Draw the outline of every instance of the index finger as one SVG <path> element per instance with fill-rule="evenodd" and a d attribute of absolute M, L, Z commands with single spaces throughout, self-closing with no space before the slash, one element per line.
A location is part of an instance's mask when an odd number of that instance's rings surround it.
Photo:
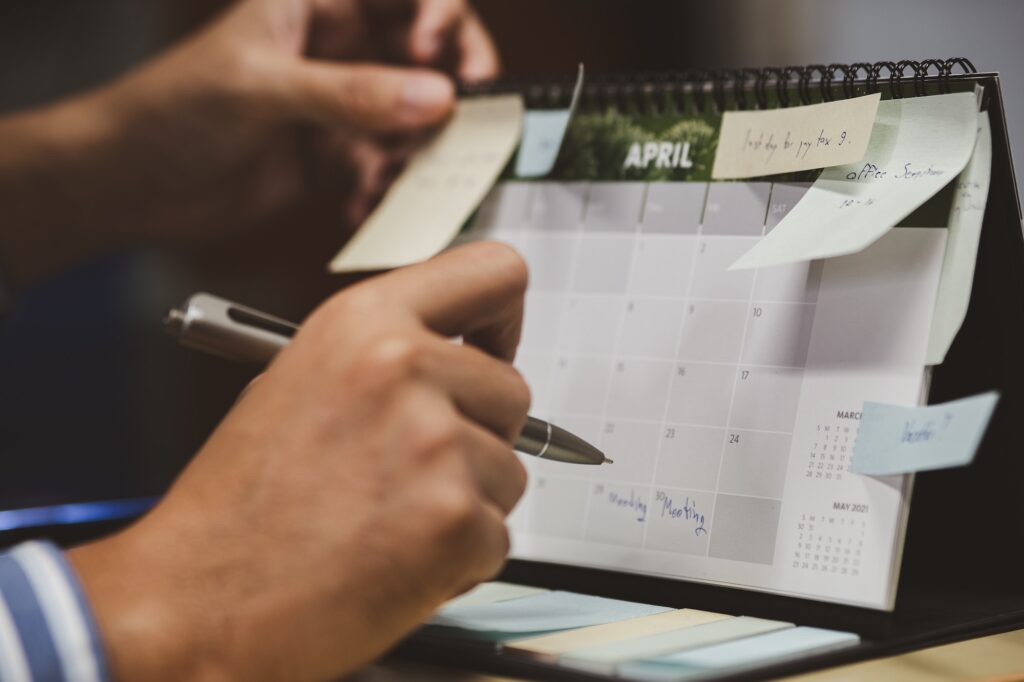
<path fill-rule="evenodd" d="M 471 10 L 463 22 L 459 37 L 460 51 L 460 63 L 458 67 L 458 74 L 461 79 L 471 82 L 490 80 L 498 76 L 500 69 L 500 58 L 496 47 L 489 33 L 475 12 Z"/>
<path fill-rule="evenodd" d="M 414 61 L 424 64 L 433 63 L 440 55 L 446 42 L 456 31 L 465 18 L 468 10 L 465 0 L 419 0 L 417 12 L 411 28 L 409 39 L 410 54 Z"/>
<path fill-rule="evenodd" d="M 445 252 L 425 262 L 390 272 L 373 281 L 383 299 L 406 305 L 429 329 L 448 337 L 463 336 L 464 340 L 499 358 L 512 361 L 519 341 L 528 275 L 525 262 L 513 248 L 497 242 L 480 242 L 459 247 Z"/>

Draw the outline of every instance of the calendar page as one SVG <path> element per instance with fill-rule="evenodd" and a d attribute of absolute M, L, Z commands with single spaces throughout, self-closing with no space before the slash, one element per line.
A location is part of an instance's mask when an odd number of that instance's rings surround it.
<path fill-rule="evenodd" d="M 517 247 L 531 267 L 524 328 L 517 364 L 533 391 L 533 413 L 580 435 L 602 448 L 615 464 L 587 467 L 522 457 L 531 475 L 527 493 L 511 518 L 514 557 L 693 580 L 884 609 L 892 609 L 912 480 L 910 476 L 864 477 L 848 471 L 864 400 L 916 405 L 921 396 L 928 333 L 945 245 L 945 229 L 897 228 L 862 253 L 837 259 L 734 272 L 727 267 L 774 227 L 807 189 L 808 183 L 712 182 L 690 180 L 556 179 L 537 182 L 504 181 L 490 194 L 463 240 L 496 239 Z"/>

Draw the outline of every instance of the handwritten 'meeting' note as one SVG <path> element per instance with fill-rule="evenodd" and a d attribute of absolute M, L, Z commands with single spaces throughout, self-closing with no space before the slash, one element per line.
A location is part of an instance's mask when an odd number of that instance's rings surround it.
<path fill-rule="evenodd" d="M 865 402 L 850 469 L 854 473 L 869 475 L 891 475 L 968 465 L 972 461 L 998 401 L 999 394 L 994 391 L 937 405 L 909 407 Z"/>
<path fill-rule="evenodd" d="M 828 167 L 861 160 L 866 152 L 880 98 L 878 93 L 850 99 L 782 109 L 726 112 L 723 117 L 712 173 L 712 179 L 736 179 Z"/>
<path fill-rule="evenodd" d="M 457 103 L 452 119 L 430 144 L 415 156 L 379 205 L 349 242 L 328 266 L 332 272 L 352 272 L 395 268 L 424 260 L 439 252 L 448 245 L 497 179 L 520 139 L 523 114 L 522 98 L 516 95 L 465 98 Z"/>
<path fill-rule="evenodd" d="M 879 105 L 867 152 L 860 162 L 825 169 L 802 199 L 777 225 L 729 269 L 755 268 L 856 253 L 870 245 L 955 178 L 965 167 L 973 152 L 977 130 L 977 96 L 969 92 L 883 101 Z"/>

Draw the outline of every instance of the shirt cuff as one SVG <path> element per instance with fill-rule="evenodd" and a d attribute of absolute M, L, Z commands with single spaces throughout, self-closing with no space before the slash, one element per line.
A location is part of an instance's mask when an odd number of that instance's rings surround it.
<path fill-rule="evenodd" d="M 32 541 L 17 546 L 8 552 L 0 554 L 0 682 L 111 682 L 98 628 L 77 577 L 62 552 L 50 542 Z"/>

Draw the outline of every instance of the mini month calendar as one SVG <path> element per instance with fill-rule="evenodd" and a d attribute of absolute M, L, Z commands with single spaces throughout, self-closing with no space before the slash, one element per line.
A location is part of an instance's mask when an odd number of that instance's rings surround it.
<path fill-rule="evenodd" d="M 530 474 L 528 491 L 510 519 L 514 558 L 587 566 L 698 581 L 891 610 L 913 479 L 909 476 L 865 477 L 848 471 L 863 401 L 914 405 L 922 396 L 926 349 L 945 246 L 945 228 L 896 228 L 860 254 L 745 271 L 728 267 L 774 227 L 807 190 L 808 182 L 706 182 L 707 156 L 700 158 L 699 125 L 675 132 L 692 154 L 670 168 L 627 168 L 630 140 L 599 151 L 580 149 L 585 118 L 571 129 L 553 176 L 541 181 L 503 181 L 491 192 L 461 240 L 496 239 L 515 246 L 531 267 L 523 334 L 516 363 L 534 393 L 533 414 L 569 429 L 603 449 L 615 464 L 589 468 L 523 457 Z"/>

